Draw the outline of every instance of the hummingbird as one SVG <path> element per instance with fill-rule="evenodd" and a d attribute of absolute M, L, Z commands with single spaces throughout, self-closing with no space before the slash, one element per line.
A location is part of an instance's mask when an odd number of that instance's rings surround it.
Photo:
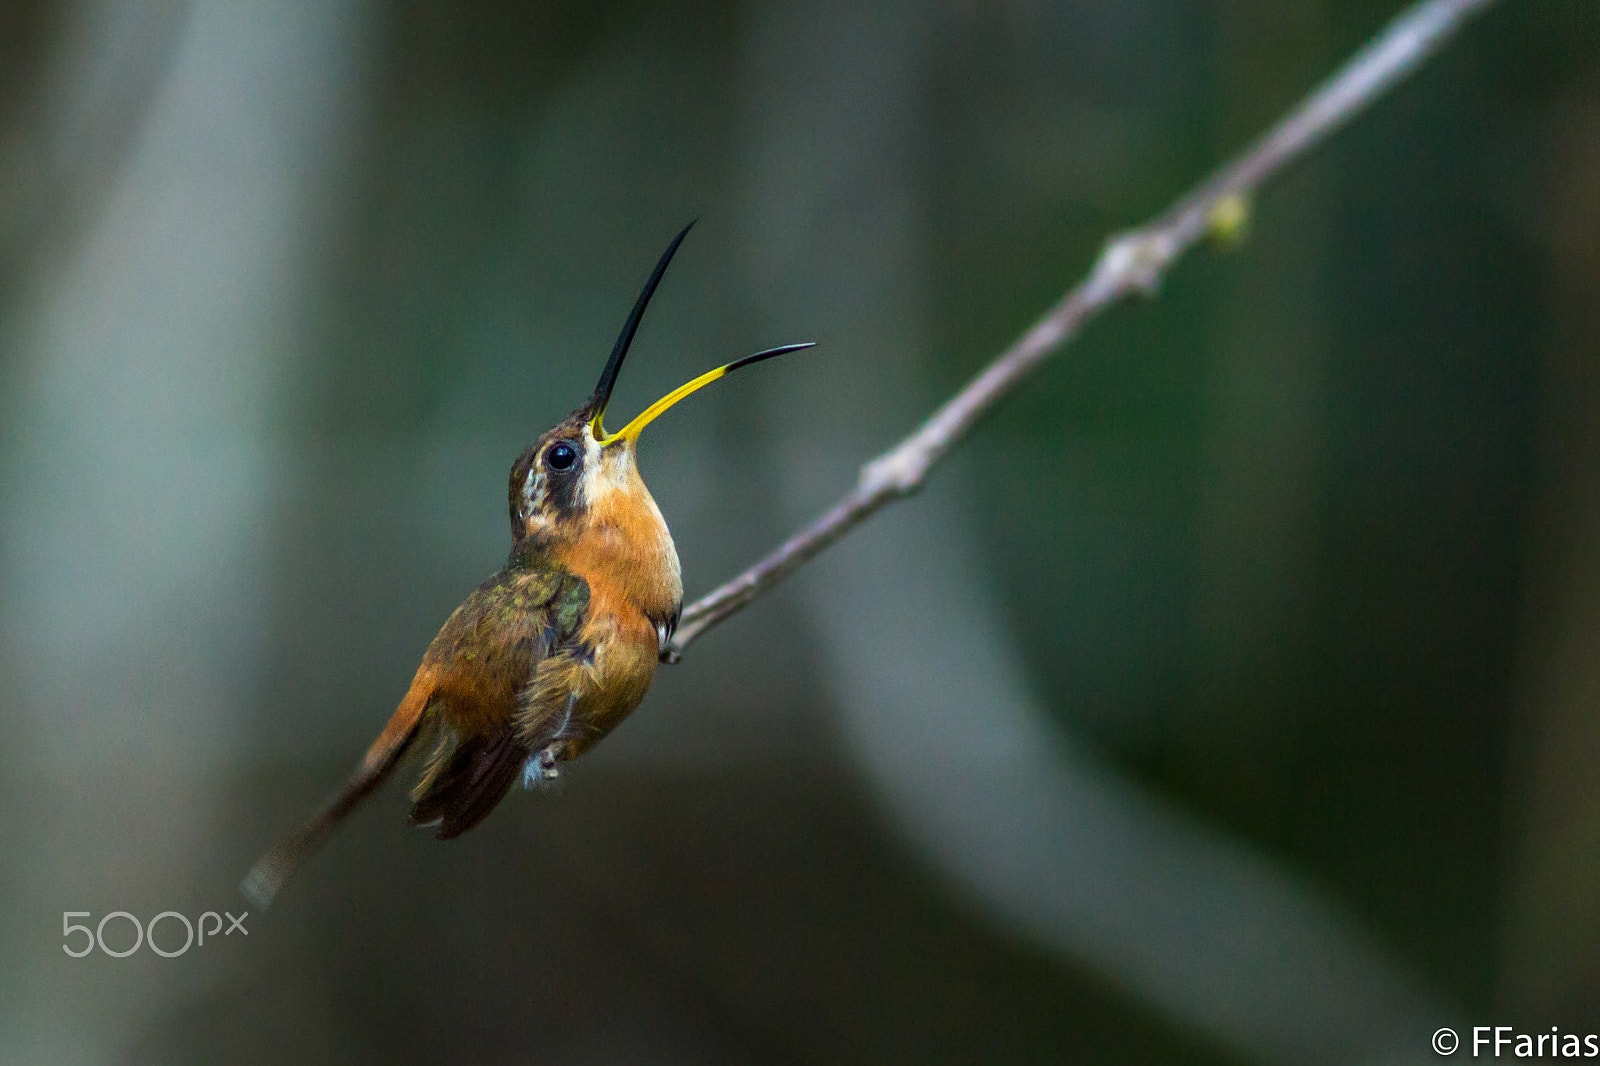
<path fill-rule="evenodd" d="M 589 400 L 523 450 L 511 467 L 508 496 L 512 544 L 506 565 L 469 595 L 435 635 L 398 707 L 345 784 L 320 811 L 257 862 L 239 887 L 262 910 L 297 868 L 422 739 L 434 744 L 412 793 L 411 822 L 448 841 L 480 823 L 518 781 L 532 789 L 559 776 L 561 766 L 594 745 L 639 705 L 653 678 L 656 665 L 675 627 L 683 601 L 680 562 L 670 532 L 636 465 L 636 447 L 642 429 L 683 398 L 735 370 L 813 345 L 807 342 L 768 349 L 713 369 L 670 391 L 615 433 L 603 428 L 607 405 L 640 319 L 692 222 L 680 231 L 657 262 L 629 315 Z"/>

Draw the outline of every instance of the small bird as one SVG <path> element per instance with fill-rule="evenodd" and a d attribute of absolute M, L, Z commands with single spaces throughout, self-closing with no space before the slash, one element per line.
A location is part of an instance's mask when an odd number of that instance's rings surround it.
<path fill-rule="evenodd" d="M 349 780 L 319 813 L 257 862 L 239 887 L 262 910 L 301 863 L 361 801 L 377 788 L 421 737 L 435 742 L 412 796 L 411 824 L 435 828 L 438 839 L 452 839 L 481 822 L 519 779 L 529 789 L 558 776 L 560 766 L 596 743 L 640 704 L 679 616 L 682 594 L 680 563 L 668 527 L 636 467 L 636 444 L 644 427 L 687 395 L 743 366 L 813 346 L 807 343 L 772 348 L 716 368 L 671 391 L 614 434 L 602 426 L 608 402 L 642 314 L 692 222 L 672 240 L 641 291 L 589 400 L 523 450 L 510 469 L 509 498 L 512 545 L 506 566 L 482 584 L 453 613 L 430 644 L 404 698 Z"/>

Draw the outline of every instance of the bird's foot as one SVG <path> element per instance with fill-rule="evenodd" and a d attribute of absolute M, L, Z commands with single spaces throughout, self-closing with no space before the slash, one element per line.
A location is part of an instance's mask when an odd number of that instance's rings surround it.
<path fill-rule="evenodd" d="M 531 790 L 559 779 L 560 771 L 557 765 L 561 744 L 550 744 L 526 759 L 523 770 L 522 785 L 524 789 Z"/>

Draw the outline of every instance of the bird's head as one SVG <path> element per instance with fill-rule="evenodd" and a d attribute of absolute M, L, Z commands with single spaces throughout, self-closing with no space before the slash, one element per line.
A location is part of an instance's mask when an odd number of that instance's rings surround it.
<path fill-rule="evenodd" d="M 540 535 L 559 540 L 581 535 L 596 510 L 625 515 L 632 510 L 646 511 L 659 521 L 659 515 L 638 472 L 635 457 L 638 438 L 647 425 L 683 398 L 731 372 L 763 360 L 813 346 L 809 343 L 793 344 L 765 350 L 713 369 L 670 391 L 615 433 L 605 429 L 603 420 L 613 388 L 643 313 L 676 250 L 692 226 L 692 222 L 679 233 L 660 258 L 633 307 L 589 401 L 525 448 L 511 469 L 508 502 L 514 539 Z"/>

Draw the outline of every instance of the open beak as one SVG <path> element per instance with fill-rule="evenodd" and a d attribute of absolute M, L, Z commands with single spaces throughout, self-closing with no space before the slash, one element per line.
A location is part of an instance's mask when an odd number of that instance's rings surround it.
<path fill-rule="evenodd" d="M 636 441 L 645 426 L 677 402 L 706 385 L 748 365 L 788 353 L 813 347 L 815 342 L 806 342 L 775 347 L 734 361 L 700 375 L 657 400 L 615 434 L 607 434 L 602 427 L 603 410 L 595 413 L 590 421 L 591 429 L 597 441 L 602 447 L 620 440 Z"/>
<path fill-rule="evenodd" d="M 596 441 L 603 447 L 621 440 L 636 442 L 644 427 L 673 405 L 704 386 L 741 368 L 773 357 L 815 346 L 809 342 L 775 347 L 734 361 L 700 375 L 659 399 L 616 433 L 607 433 L 603 427 L 603 417 L 623 362 L 647 305 L 679 246 L 694 224 L 691 220 L 677 235 L 660 258 L 639 296 L 614 347 L 590 401 L 583 410 Z"/>

